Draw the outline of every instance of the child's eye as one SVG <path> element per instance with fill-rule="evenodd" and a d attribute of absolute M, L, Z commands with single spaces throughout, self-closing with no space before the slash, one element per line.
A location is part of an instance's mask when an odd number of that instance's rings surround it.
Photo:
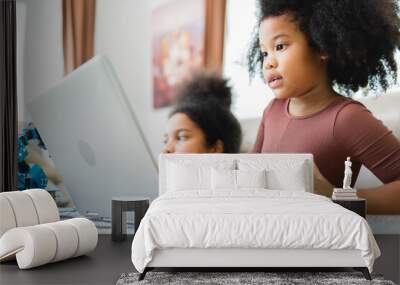
<path fill-rule="evenodd" d="M 278 44 L 276 47 L 276 49 L 277 51 L 282 50 L 288 45 L 285 44 Z"/>
<path fill-rule="evenodd" d="M 261 52 L 262 57 L 264 58 L 268 56 L 268 53 L 266 52 Z"/>
<path fill-rule="evenodd" d="M 179 137 L 178 135 L 178 140 L 181 141 L 186 141 L 188 137 L 184 135 L 180 135 Z"/>

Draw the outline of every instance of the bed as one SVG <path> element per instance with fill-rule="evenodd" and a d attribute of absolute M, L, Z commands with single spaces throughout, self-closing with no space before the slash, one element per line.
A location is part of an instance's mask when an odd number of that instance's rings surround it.
<path fill-rule="evenodd" d="M 136 269 L 141 273 L 138 279 L 143 279 L 148 271 L 155 268 L 188 267 L 230 267 L 242 270 L 246 268 L 295 267 L 351 267 L 362 271 L 366 279 L 370 279 L 374 261 L 381 254 L 366 220 L 360 216 L 334 203 L 330 199 L 313 193 L 313 159 L 311 154 L 190 154 L 172 155 L 160 155 L 159 162 L 159 188 L 160 196 L 152 202 L 135 235 L 132 245 L 132 261 Z"/>

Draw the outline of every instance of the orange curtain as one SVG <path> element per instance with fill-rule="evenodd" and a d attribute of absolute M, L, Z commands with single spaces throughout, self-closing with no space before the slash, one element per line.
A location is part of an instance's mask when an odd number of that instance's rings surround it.
<path fill-rule="evenodd" d="M 206 5 L 205 10 L 205 40 L 204 57 L 205 69 L 216 72 L 220 74 L 222 73 L 223 54 L 224 40 L 225 20 L 226 0 L 205 0 Z"/>
<path fill-rule="evenodd" d="M 64 59 L 64 68 L 65 74 L 70 72 L 92 57 L 94 52 L 94 36 L 95 14 L 95 0 L 63 0 L 63 37 Z"/>

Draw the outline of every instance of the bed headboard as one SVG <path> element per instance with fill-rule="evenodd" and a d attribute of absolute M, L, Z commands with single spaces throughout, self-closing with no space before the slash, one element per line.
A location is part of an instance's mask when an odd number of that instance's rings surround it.
<path fill-rule="evenodd" d="M 186 164 L 196 166 L 233 165 L 234 169 L 243 169 L 248 170 L 255 169 L 261 165 L 268 170 L 272 170 L 273 175 L 267 179 L 272 189 L 281 190 L 285 190 L 283 185 L 287 185 L 288 177 L 301 177 L 300 182 L 307 192 L 313 192 L 313 154 L 290 154 L 286 153 L 284 154 L 161 154 L 159 157 L 159 196 L 167 191 L 167 174 L 168 166 L 172 163 Z"/>

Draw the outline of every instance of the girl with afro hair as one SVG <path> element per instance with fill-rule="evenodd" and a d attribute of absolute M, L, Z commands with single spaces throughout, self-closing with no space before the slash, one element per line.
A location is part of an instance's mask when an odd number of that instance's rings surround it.
<path fill-rule="evenodd" d="M 367 199 L 369 213 L 400 214 L 400 143 L 390 131 L 362 104 L 350 98 L 351 93 L 363 87 L 384 92 L 397 77 L 397 68 L 394 55 L 400 44 L 400 26 L 397 1 L 387 0 L 258 0 L 257 30 L 248 53 L 248 63 L 250 75 L 260 72 L 265 82 L 272 90 L 275 96 L 264 111 L 255 144 L 252 151 L 256 153 L 312 153 L 314 157 L 314 183 L 315 192 L 330 197 L 334 187 L 342 187 L 345 157 L 351 157 L 353 173 L 352 185 L 355 184 L 361 165 L 365 165 L 385 184 L 379 187 L 357 190 L 357 196 Z"/>
<path fill-rule="evenodd" d="M 183 82 L 176 92 L 177 101 L 175 106 L 170 114 L 167 126 L 167 132 L 165 135 L 165 142 L 164 153 L 238 153 L 240 148 L 242 137 L 241 129 L 239 123 L 230 110 L 232 99 L 231 89 L 227 84 L 226 80 L 214 74 L 202 72 L 198 72 L 189 79 Z"/>

